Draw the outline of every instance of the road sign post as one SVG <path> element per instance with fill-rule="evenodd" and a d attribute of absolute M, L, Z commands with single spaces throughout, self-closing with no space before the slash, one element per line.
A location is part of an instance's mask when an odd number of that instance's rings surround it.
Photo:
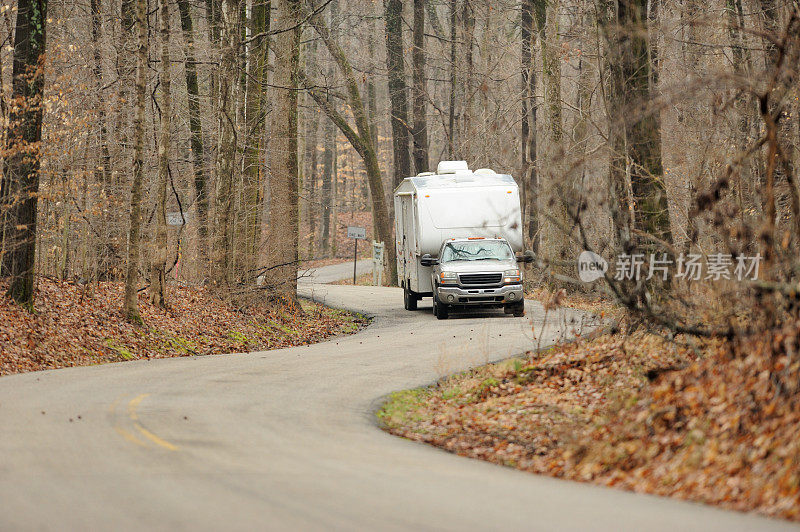
<path fill-rule="evenodd" d="M 168 226 L 180 226 L 184 225 L 188 223 L 189 213 L 177 212 L 167 212 L 166 215 L 166 221 Z"/>
<path fill-rule="evenodd" d="M 385 246 L 383 242 L 372 241 L 373 250 L 372 253 L 373 261 L 372 259 L 373 267 L 373 284 L 376 286 L 382 286 L 383 260 Z"/>
<path fill-rule="evenodd" d="M 354 253 L 353 276 L 353 285 L 357 284 L 356 283 L 357 265 L 357 252 L 358 240 L 366 239 L 366 229 L 362 227 L 352 226 L 348 226 L 347 231 L 347 238 L 354 238 Z"/>

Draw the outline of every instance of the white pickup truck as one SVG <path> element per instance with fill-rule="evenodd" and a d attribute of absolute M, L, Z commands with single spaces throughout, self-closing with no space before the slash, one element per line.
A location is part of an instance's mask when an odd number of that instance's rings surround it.
<path fill-rule="evenodd" d="M 516 262 L 534 260 L 531 252 L 517 257 L 523 246 L 520 201 L 518 187 L 511 176 L 485 169 L 470 171 L 465 161 L 444 161 L 438 164 L 437 173 L 425 173 L 405 179 L 394 192 L 397 255 L 398 283 L 404 290 L 404 305 L 407 310 L 415 310 L 421 297 L 432 297 L 434 313 L 439 319 L 447 318 L 451 309 L 473 307 L 503 307 L 508 314 L 524 315 L 522 273 Z"/>

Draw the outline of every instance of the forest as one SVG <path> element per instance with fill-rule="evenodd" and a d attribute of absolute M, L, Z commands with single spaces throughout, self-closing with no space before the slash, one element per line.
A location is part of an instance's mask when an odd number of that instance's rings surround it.
<path fill-rule="evenodd" d="M 127 376 L 128 413 L 114 431 L 150 453 L 202 448 L 202 427 L 248 427 L 219 469 L 272 455 L 235 446 L 266 429 L 260 442 L 303 457 L 295 471 L 317 468 L 291 494 L 359 469 L 351 461 L 378 459 L 380 444 L 358 453 L 365 415 L 383 393 L 377 422 L 394 434 L 529 472 L 682 498 L 800 521 L 800 0 L 203 0 L 0 0 L 0 375 L 112 361 L 175 357 L 231 380 L 166 380 L 160 384 L 155 371 L 182 366 L 122 364 L 119 380 L 87 379 L 105 413 L 113 385 Z M 484 341 L 468 318 L 440 323 L 425 313 L 404 313 L 398 283 L 393 192 L 405 178 L 435 170 L 442 160 L 513 176 L 519 188 L 526 263 L 523 268 L 526 301 L 514 300 L 524 321 L 483 319 Z M 40 374 L 2 378 L 0 416 L 20 439 L 55 434 L 55 410 L 73 426 L 74 389 L 62 381 L 112 370 L 86 367 L 98 373 L 55 372 L 46 410 L 34 405 L 37 426 L 14 398 Z M 366 226 L 367 239 L 384 244 L 383 288 L 323 286 L 341 308 L 315 297 L 307 268 L 342 266 L 357 254 L 347 226 Z M 283 409 L 274 424 L 325 424 L 356 449 L 324 448 L 313 431 L 285 446 L 264 419 L 240 418 L 258 404 Z M 381 486 L 348 499 L 356 512 L 397 506 L 395 486 Z M 592 332 L 566 322 L 566 313 L 594 320 Z M 114 447 L 118 460 L 141 472 L 139 459 Z M 457 496 L 453 523 L 474 508 Z M 446 490 L 481 488 L 500 484 L 464 481 Z M 451 350 L 454 371 L 433 371 Z M 323 502 L 353 495 L 335 485 Z M 265 376 L 277 366 L 291 389 Z M 524 355 L 499 362 L 501 346 Z M 209 411 L 222 423 L 191 424 Z M 250 472 L 235 496 L 252 493 Z M 211 460 L 224 456 L 221 431 Z M 265 502 L 244 497 L 262 515 Z M 373 319 L 384 324 L 361 332 Z"/>
<path fill-rule="evenodd" d="M 32 306 L 37 277 L 125 282 L 124 314 L 136 321 L 138 291 L 160 306 L 168 304 L 171 283 L 204 284 L 235 291 L 254 286 L 260 277 L 269 300 L 293 299 L 299 261 L 347 254 L 342 229 L 357 216 L 367 221 L 375 240 L 387 243 L 387 280 L 393 285 L 392 189 L 405 177 L 433 169 L 440 160 L 459 159 L 514 175 L 523 189 L 524 235 L 538 255 L 541 282 L 561 283 L 580 248 L 606 253 L 634 251 L 739 255 L 759 253 L 765 259 L 756 297 L 785 293 L 797 269 L 800 208 L 795 174 L 798 163 L 798 7 L 796 2 L 731 0 L 710 5 L 695 2 L 534 0 L 490 2 L 468 0 L 366 1 L 155 0 L 24 1 L 2 3 L 2 93 L 3 147 L 1 272 L 15 301 Z M 668 308 L 681 288 L 645 285 L 610 287 L 631 309 L 678 329 L 696 328 L 684 308 L 674 317 Z"/>

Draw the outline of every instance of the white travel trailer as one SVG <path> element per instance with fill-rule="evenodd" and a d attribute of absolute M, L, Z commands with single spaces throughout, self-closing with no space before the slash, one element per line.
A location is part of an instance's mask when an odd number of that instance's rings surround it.
<path fill-rule="evenodd" d="M 465 238 L 500 238 L 506 240 L 514 252 L 522 251 L 523 243 L 520 200 L 518 186 L 510 175 L 500 174 L 488 169 L 470 170 L 465 161 L 444 161 L 439 163 L 436 173 L 424 173 L 404 179 L 395 191 L 394 196 L 398 283 L 416 298 L 432 295 L 431 266 L 423 265 L 422 256 L 427 255 L 437 256 L 445 240 Z"/>

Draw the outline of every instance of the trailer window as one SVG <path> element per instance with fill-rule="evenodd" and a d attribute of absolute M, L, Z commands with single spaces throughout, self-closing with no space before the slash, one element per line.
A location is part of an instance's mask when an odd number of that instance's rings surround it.
<path fill-rule="evenodd" d="M 447 243 L 440 258 L 440 262 L 465 261 L 488 260 L 511 260 L 514 256 L 512 251 L 506 242 L 494 240 L 476 240 L 474 241 L 467 241 L 451 242 Z"/>

